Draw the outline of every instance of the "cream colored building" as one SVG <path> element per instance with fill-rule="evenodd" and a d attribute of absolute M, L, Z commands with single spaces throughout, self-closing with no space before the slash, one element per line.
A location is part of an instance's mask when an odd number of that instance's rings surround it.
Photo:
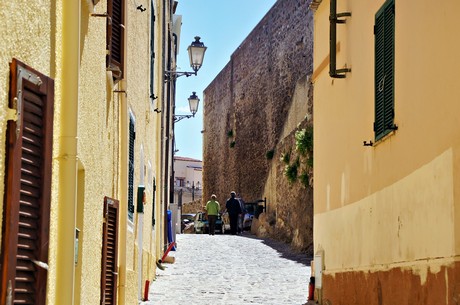
<path fill-rule="evenodd" d="M 157 261 L 165 249 L 164 234 L 165 200 L 163 192 L 164 174 L 162 120 L 172 121 L 172 115 L 160 111 L 165 103 L 164 65 L 172 55 L 165 51 L 172 40 L 172 16 L 177 2 L 146 0 L 134 2 L 125 0 L 37 1 L 14 0 L 0 2 L 0 16 L 3 20 L 0 29 L 0 111 L 0 214 L 2 215 L 0 297 L 0 304 L 134 304 L 144 296 L 145 281 L 154 279 Z"/>
<path fill-rule="evenodd" d="M 179 205 L 200 199 L 202 195 L 202 161 L 200 160 L 185 157 L 175 156 L 174 159 L 174 182 L 175 202 L 179 204 Z"/>
<path fill-rule="evenodd" d="M 460 232 L 460 171 L 459 78 L 460 62 L 457 57 L 460 44 L 455 34 L 458 27 L 459 0 L 448 0 L 437 3 L 431 1 L 397 0 L 360 1 L 355 0 L 314 0 L 311 6 L 314 12 L 314 176 L 314 222 L 315 272 L 318 296 L 322 304 L 361 304 L 365 305 L 398 304 L 457 304 L 460 292 L 458 283 L 460 240 L 457 236 Z"/>

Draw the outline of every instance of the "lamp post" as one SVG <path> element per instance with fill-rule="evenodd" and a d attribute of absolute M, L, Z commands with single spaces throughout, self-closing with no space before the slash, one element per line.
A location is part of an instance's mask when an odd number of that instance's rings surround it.
<path fill-rule="evenodd" d="M 203 61 L 205 52 L 207 48 L 204 43 L 200 41 L 200 37 L 195 35 L 195 39 L 187 49 L 189 54 L 190 65 L 194 72 L 186 72 L 171 70 L 173 71 L 165 71 L 165 82 L 169 82 L 176 79 L 181 76 L 185 76 L 188 77 L 192 75 L 197 75 L 198 70 L 201 68 Z"/>
<path fill-rule="evenodd" d="M 173 116 L 174 122 L 175 123 L 185 118 L 189 118 L 194 117 L 196 113 L 198 110 L 199 102 L 200 100 L 196 94 L 196 92 L 192 92 L 192 95 L 188 98 L 189 106 L 191 114 L 189 115 L 175 115 Z"/>
<path fill-rule="evenodd" d="M 197 75 L 198 70 L 201 68 L 207 47 L 200 41 L 200 37 L 196 35 L 195 39 L 187 49 L 189 55 L 190 65 L 194 72 L 184 72 L 176 70 L 177 48 L 177 35 L 172 32 L 173 36 L 168 35 L 168 39 L 163 46 L 168 57 L 163 80 L 165 86 L 164 117 L 164 128 L 162 144 L 164 149 L 163 166 L 164 184 L 165 182 L 164 194 L 165 206 L 164 204 L 165 225 L 164 232 L 168 231 L 166 218 L 168 205 L 174 201 L 174 190 L 173 186 L 174 170 L 174 152 L 173 148 L 174 138 L 174 124 L 184 118 L 189 118 L 194 116 L 198 109 L 199 100 L 194 91 L 189 100 L 191 115 L 175 115 L 174 112 L 176 83 L 176 79 L 181 76 L 186 76 Z M 168 242 L 166 234 L 164 236 L 164 243 L 167 244 Z M 174 36 L 174 42 L 170 39 Z M 176 48 L 173 49 L 173 43 Z"/>

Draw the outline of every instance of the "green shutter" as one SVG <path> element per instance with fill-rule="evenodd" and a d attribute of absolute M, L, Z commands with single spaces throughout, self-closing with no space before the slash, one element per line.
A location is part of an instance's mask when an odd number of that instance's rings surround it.
<path fill-rule="evenodd" d="M 375 37 L 375 120 L 374 124 L 375 140 L 379 140 L 393 130 L 394 122 L 394 41 L 395 9 L 394 0 L 388 0 L 376 14 L 374 31 Z"/>
<path fill-rule="evenodd" d="M 134 210 L 134 154 L 135 132 L 134 119 L 130 114 L 129 133 L 129 156 L 128 191 L 128 216 L 129 220 L 133 221 L 134 217 L 133 218 Z"/>

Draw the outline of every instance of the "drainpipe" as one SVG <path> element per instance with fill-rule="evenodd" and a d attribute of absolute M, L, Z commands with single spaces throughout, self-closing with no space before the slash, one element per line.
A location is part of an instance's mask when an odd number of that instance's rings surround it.
<path fill-rule="evenodd" d="M 121 139 L 128 139 L 128 129 L 129 123 L 128 102 L 125 94 L 118 94 L 118 100 L 120 107 L 119 127 L 120 133 L 120 158 L 119 162 L 120 166 L 119 171 L 120 175 L 119 176 L 119 196 L 120 202 L 128 202 L 128 191 L 126 186 L 128 185 L 128 170 L 127 166 L 128 162 L 128 150 L 129 150 L 127 141 Z M 119 305 L 125 305 L 126 289 L 126 257 L 127 233 L 126 233 L 128 213 L 127 208 L 119 208 L 119 227 L 118 234 L 119 232 L 118 263 L 118 287 L 117 296 Z M 119 81 L 119 90 L 126 90 L 126 85 L 124 80 Z M 110 74 L 109 77 L 113 77 Z"/>
<path fill-rule="evenodd" d="M 330 69 L 329 73 L 330 77 L 335 78 L 345 78 L 347 72 L 351 72 L 351 69 L 347 68 L 339 69 L 336 68 L 336 46 L 337 36 L 336 38 L 337 32 L 337 24 L 344 24 L 347 20 L 339 19 L 337 18 L 344 17 L 350 17 L 352 13 L 348 12 L 342 13 L 337 13 L 337 0 L 330 0 L 330 14 L 329 18 L 330 24 L 330 66 L 329 64 Z"/>
<path fill-rule="evenodd" d="M 57 77 L 61 80 L 59 151 L 57 161 L 59 170 L 57 214 L 56 272 L 55 285 L 56 304 L 74 304 L 74 275 L 75 271 L 74 264 L 77 193 L 77 126 L 79 93 L 80 29 L 81 1 L 72 1 L 62 0 L 62 42 L 62 59 L 61 70 L 57 69 L 58 73 Z"/>

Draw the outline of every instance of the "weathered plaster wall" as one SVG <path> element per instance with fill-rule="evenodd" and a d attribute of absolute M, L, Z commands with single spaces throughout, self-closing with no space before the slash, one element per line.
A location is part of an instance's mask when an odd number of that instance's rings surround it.
<path fill-rule="evenodd" d="M 376 14 L 386 1 L 337 1 L 337 12 L 352 12 L 352 17 L 337 27 L 337 43 L 341 45 L 337 55 L 337 67 L 353 67 L 345 79 L 331 79 L 328 74 L 330 1 L 323 0 L 315 14 L 315 76 L 314 83 L 315 135 L 315 172 L 314 207 L 315 251 L 322 250 L 324 257 L 323 298 L 334 304 L 458 304 L 458 293 L 459 217 L 459 161 L 460 131 L 458 121 L 460 88 L 452 83 L 460 66 L 460 61 L 452 59 L 459 46 L 458 40 L 452 39 L 450 29 L 454 26 L 455 12 L 460 9 L 460 2 L 453 0 L 444 1 L 440 6 L 433 7 L 429 1 L 395 1 L 394 119 L 398 129 L 383 139 L 376 141 L 373 126 L 375 111 L 375 38 L 373 31 Z M 373 146 L 363 146 L 363 141 L 374 141 Z M 428 23 L 417 22 L 428 18 L 432 21 Z"/>
<path fill-rule="evenodd" d="M 52 77 L 52 67 L 50 60 L 52 55 L 51 40 L 52 31 L 51 27 L 56 25 L 51 22 L 51 16 L 55 7 L 50 3 L 53 1 L 45 1 L 30 3 L 27 1 L 2 1 L 0 4 L 0 16 L 2 23 L 0 30 L 0 67 L 0 168 L 0 172 L 5 174 L 5 167 L 7 112 L 9 97 L 10 64 L 13 57 L 33 67 L 37 70 L 44 74 Z M 0 217 L 3 217 L 4 183 L 5 176 L 1 174 L 0 179 Z"/>
<path fill-rule="evenodd" d="M 311 215 L 311 193 L 306 189 L 288 186 L 282 174 L 275 175 L 281 169 L 277 162 L 284 144 L 280 144 L 287 135 L 286 145 L 292 145 L 293 129 L 306 118 L 309 109 L 292 107 L 292 105 L 308 104 L 308 87 L 305 83 L 306 76 L 312 73 L 312 15 L 308 8 L 309 1 L 295 1 L 279 0 L 233 54 L 230 61 L 204 92 L 204 148 L 203 175 L 204 195 L 203 200 L 207 200 L 212 193 L 216 194 L 220 202 L 224 203 L 233 189 L 246 201 L 250 202 L 267 197 L 269 211 L 275 211 L 281 217 L 273 216 L 277 223 L 272 225 L 277 229 L 269 231 L 271 235 L 280 237 L 290 242 L 300 233 L 297 227 L 307 227 L 303 220 L 293 217 L 299 212 Z M 265 156 L 270 150 L 275 150 L 275 157 L 270 160 Z M 306 204 L 301 208 L 310 207 L 303 210 L 298 208 L 297 204 Z M 297 111 L 298 116 L 288 114 Z"/>

